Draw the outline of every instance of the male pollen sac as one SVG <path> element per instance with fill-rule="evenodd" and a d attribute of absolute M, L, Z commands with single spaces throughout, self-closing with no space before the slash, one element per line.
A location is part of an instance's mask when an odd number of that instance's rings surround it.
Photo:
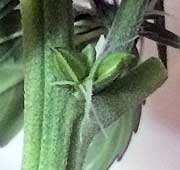
<path fill-rule="evenodd" d="M 98 67 L 96 71 L 95 78 L 95 84 L 98 85 L 104 84 L 104 85 L 114 80 L 117 76 L 121 75 L 124 71 L 129 65 L 132 61 L 133 60 L 133 56 L 130 54 L 122 52 L 114 52 L 109 54 L 104 58 L 103 58 Z"/>

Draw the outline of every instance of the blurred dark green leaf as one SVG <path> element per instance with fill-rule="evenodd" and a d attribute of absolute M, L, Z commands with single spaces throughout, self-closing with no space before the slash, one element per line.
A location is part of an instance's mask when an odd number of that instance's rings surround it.
<path fill-rule="evenodd" d="M 7 59 L 6 63 L 0 63 L 0 82 L 1 80 L 0 89 L 0 145 L 3 146 L 9 142 L 17 133 L 22 127 L 23 123 L 23 101 L 24 99 L 23 94 L 24 96 L 23 83 L 24 75 L 23 66 L 22 62 L 17 61 L 12 61 L 12 59 L 9 59 L 9 62 Z"/>
<path fill-rule="evenodd" d="M 3 146 L 7 144 L 19 131 L 22 128 L 23 124 L 23 114 L 24 92 L 23 88 L 24 84 L 24 70 L 22 54 L 22 43 L 21 39 L 14 39 L 16 40 L 12 40 L 5 43 L 0 44 L 0 99 L 0 146 Z M 6 26 L 5 28 L 0 25 L 0 35 L 4 36 L 5 31 L 7 31 L 6 33 L 13 31 L 12 27 L 9 29 L 4 29 L 9 27 L 11 26 L 8 26 L 8 22 L 6 20 Z M 0 22 L 4 22 L 5 16 Z"/>
<path fill-rule="evenodd" d="M 14 10 L 17 5 L 18 5 L 19 1 L 20 0 L 5 0 L 7 1 L 2 0 L 1 0 L 0 5 L 0 19 L 2 19 L 4 17 L 13 10 Z M 4 1 L 4 3 L 2 2 Z"/>

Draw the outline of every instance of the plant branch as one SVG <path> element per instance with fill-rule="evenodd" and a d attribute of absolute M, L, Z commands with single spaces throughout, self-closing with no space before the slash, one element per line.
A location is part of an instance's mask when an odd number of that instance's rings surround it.
<path fill-rule="evenodd" d="M 50 136 L 55 133 L 66 133 L 65 131 L 71 128 L 59 128 L 64 126 L 60 123 L 54 123 L 58 120 L 63 119 L 67 113 L 63 112 L 59 115 L 59 113 L 62 108 L 61 100 L 65 95 L 67 98 L 67 91 L 60 92 L 51 86 L 49 82 L 54 81 L 53 72 L 52 57 L 50 51 L 50 47 L 64 47 L 69 49 L 72 48 L 73 27 L 72 6 L 71 0 L 21 0 L 21 6 L 23 34 L 23 41 L 26 73 L 25 76 L 25 110 L 24 133 L 25 131 L 24 140 L 24 149 L 23 170 L 38 170 L 40 169 L 53 170 L 58 168 L 64 170 L 66 165 L 63 163 L 66 162 L 68 150 L 68 135 L 64 138 L 58 134 L 56 139 Z M 58 126 L 56 130 L 52 127 L 49 128 L 49 124 Z M 62 118 L 54 119 L 53 115 L 63 116 Z M 55 156 L 61 151 L 62 155 Z M 52 161 L 54 166 L 51 166 Z M 53 134 L 51 130 L 54 130 Z"/>
<path fill-rule="evenodd" d="M 131 52 L 134 42 L 133 40 L 138 34 L 139 29 L 143 21 L 146 8 L 148 4 L 149 0 L 136 0 L 138 1 L 130 0 L 123 0 L 117 12 L 113 22 L 112 26 L 108 35 L 106 45 L 104 51 L 102 55 L 103 56 L 113 51 L 120 51 Z"/>

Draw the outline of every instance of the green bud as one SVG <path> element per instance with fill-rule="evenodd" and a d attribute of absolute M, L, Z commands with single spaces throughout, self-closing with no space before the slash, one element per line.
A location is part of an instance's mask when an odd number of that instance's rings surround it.
<path fill-rule="evenodd" d="M 102 88 L 110 83 L 118 77 L 118 76 L 123 75 L 123 74 L 128 67 L 131 63 L 134 57 L 130 54 L 122 52 L 116 52 L 109 54 L 104 58 L 102 60 L 98 66 L 95 75 L 95 88 Z"/>

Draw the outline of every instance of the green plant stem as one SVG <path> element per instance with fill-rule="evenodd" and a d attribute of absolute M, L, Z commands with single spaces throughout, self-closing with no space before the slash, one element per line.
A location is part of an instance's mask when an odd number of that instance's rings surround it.
<path fill-rule="evenodd" d="M 62 108 L 61 99 L 68 93 L 61 93 L 50 85 L 50 81 L 54 79 L 52 76 L 52 68 L 50 65 L 52 61 L 52 56 L 50 56 L 50 48 L 58 46 L 59 47 L 72 48 L 73 27 L 72 6 L 71 0 L 58 0 L 60 1 L 52 0 L 21 0 L 22 17 L 23 35 L 23 41 L 26 73 L 25 76 L 25 112 L 24 133 L 25 131 L 24 140 L 24 149 L 23 170 L 38 170 L 39 168 L 45 170 L 51 170 L 64 169 L 59 165 L 65 164 L 67 158 L 63 157 L 58 159 L 60 162 L 54 166 L 43 167 L 43 159 L 45 164 L 48 163 L 49 159 L 57 163 L 56 160 L 51 159 L 57 156 L 56 152 L 60 152 L 59 149 L 65 149 L 61 151 L 65 156 L 67 147 L 64 147 L 62 142 L 62 148 L 55 149 L 59 144 L 52 141 L 47 141 L 50 139 L 48 127 L 54 124 L 53 123 L 54 118 L 53 115 L 60 115 L 58 106 Z M 58 126 L 56 130 L 60 129 L 61 124 L 55 124 Z M 59 141 L 64 137 L 59 136 Z M 65 117 L 62 112 L 62 117 Z M 46 150 L 51 149 L 46 152 Z"/>
<path fill-rule="evenodd" d="M 21 1 L 22 15 L 22 22 L 24 34 L 23 39 L 24 52 L 26 73 L 25 76 L 25 83 L 24 87 L 25 91 L 25 95 L 24 126 L 24 148 L 23 169 L 26 170 L 34 170 L 38 169 L 40 153 L 42 124 L 42 119 L 44 103 L 44 61 L 43 30 L 43 15 L 41 7 L 41 1 L 35 1 L 24 0 Z"/>
<path fill-rule="evenodd" d="M 44 7 L 43 12 L 44 10 L 44 32 L 45 32 L 44 36 L 44 40 L 46 44 L 46 46 L 50 45 L 51 46 L 63 47 L 66 48 L 71 49 L 73 45 L 73 20 L 72 5 L 72 1 L 70 0 L 44 0 L 43 2 Z"/>
<path fill-rule="evenodd" d="M 143 21 L 145 12 L 147 5 L 149 2 L 149 0 L 123 0 L 115 16 L 112 26 L 108 35 L 106 45 L 104 51 L 101 55 L 106 57 L 106 54 L 114 51 L 118 51 L 131 52 L 134 42 L 135 38 L 138 36 L 138 32 L 141 25 Z"/>

